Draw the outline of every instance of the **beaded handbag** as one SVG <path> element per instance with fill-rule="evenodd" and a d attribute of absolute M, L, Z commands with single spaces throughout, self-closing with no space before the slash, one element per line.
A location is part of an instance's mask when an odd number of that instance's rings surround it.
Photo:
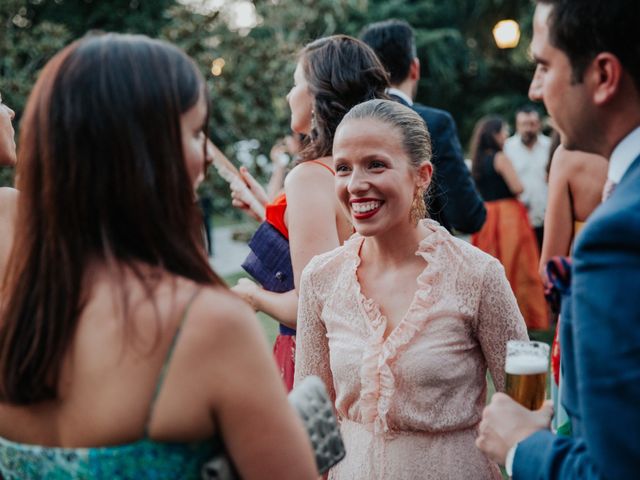
<path fill-rule="evenodd" d="M 317 468 L 320 474 L 326 473 L 330 468 L 342 460 L 346 453 L 332 405 L 323 382 L 318 377 L 308 376 L 289 393 L 289 400 L 302 419 L 310 438 L 315 454 Z M 203 480 L 236 480 L 240 478 L 230 459 L 227 454 L 223 452 L 206 463 L 202 468 L 201 475 Z"/>

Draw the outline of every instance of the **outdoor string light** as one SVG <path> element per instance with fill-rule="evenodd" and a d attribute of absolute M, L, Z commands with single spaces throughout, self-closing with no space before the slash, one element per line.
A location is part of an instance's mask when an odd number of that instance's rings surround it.
<path fill-rule="evenodd" d="M 493 27 L 493 36 L 497 46 L 501 49 L 515 48 L 518 44 L 520 37 L 520 27 L 516 21 L 509 19 L 500 21 Z"/>
<path fill-rule="evenodd" d="M 211 68 L 211 73 L 215 76 L 220 76 L 222 73 L 223 68 L 225 65 L 225 60 L 221 57 L 213 60 Z"/>

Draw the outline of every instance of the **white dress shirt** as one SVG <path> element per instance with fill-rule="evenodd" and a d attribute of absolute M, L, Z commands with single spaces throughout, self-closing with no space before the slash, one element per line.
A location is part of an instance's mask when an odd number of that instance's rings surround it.
<path fill-rule="evenodd" d="M 640 126 L 638 126 L 619 142 L 611 154 L 608 171 L 608 179 L 617 184 L 619 183 L 630 166 L 640 153 Z"/>
<path fill-rule="evenodd" d="M 527 206 L 530 222 L 533 227 L 539 227 L 543 225 L 547 201 L 547 166 L 550 149 L 550 140 L 547 136 L 540 134 L 531 148 L 527 147 L 522 141 L 520 135 L 516 134 L 505 141 L 504 152 L 511 161 L 522 184 L 524 189 L 519 199 Z"/>
<path fill-rule="evenodd" d="M 394 95 L 401 98 L 404 101 L 410 106 L 412 106 L 414 102 L 411 98 L 402 91 L 393 87 L 389 87 L 386 92 L 390 95 Z"/>

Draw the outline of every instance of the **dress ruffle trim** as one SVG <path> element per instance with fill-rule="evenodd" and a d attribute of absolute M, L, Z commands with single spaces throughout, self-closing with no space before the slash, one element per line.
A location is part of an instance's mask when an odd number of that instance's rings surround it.
<path fill-rule="evenodd" d="M 459 256 L 459 248 L 451 238 L 449 232 L 435 221 L 427 219 L 420 222 L 431 232 L 419 244 L 416 254 L 424 258 L 426 266 L 422 273 L 418 276 L 416 293 L 405 316 L 385 340 L 383 336 L 388 322 L 376 302 L 363 294 L 357 276 L 357 270 L 361 261 L 359 253 L 364 238 L 358 235 L 353 236 L 347 243 L 352 254 L 355 295 L 363 315 L 368 319 L 371 331 L 363 357 L 360 371 L 361 387 L 360 399 L 362 422 L 366 424 L 373 424 L 373 434 L 391 435 L 387 421 L 387 417 L 396 388 L 394 375 L 391 369 L 393 362 L 400 352 L 404 350 L 416 335 L 430 319 L 429 315 L 425 315 L 440 297 L 443 286 L 442 278 L 445 266 L 451 263 L 450 260 Z"/>

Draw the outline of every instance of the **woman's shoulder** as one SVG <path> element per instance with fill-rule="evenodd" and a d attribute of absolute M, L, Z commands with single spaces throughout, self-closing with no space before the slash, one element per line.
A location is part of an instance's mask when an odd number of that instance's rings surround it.
<path fill-rule="evenodd" d="M 215 362 L 234 362 L 251 351 L 262 347 L 265 339 L 254 311 L 234 293 L 223 287 L 200 287 L 194 298 L 183 307 L 180 323 L 179 349 L 183 352 L 181 357 L 187 361 L 182 365 L 190 365 L 194 368 L 202 366 L 205 370 L 209 369 L 204 364 Z"/>
<path fill-rule="evenodd" d="M 452 236 L 454 242 L 455 242 L 460 246 L 466 264 L 468 268 L 483 271 L 485 271 L 488 266 L 493 265 L 501 265 L 498 259 L 476 247 L 470 243 L 462 239 Z"/>
<path fill-rule="evenodd" d="M 492 165 L 497 172 L 505 163 L 510 162 L 510 160 L 504 151 L 497 151 L 497 152 L 486 155 L 485 160 Z"/>
<path fill-rule="evenodd" d="M 191 327 L 199 331 L 212 333 L 217 332 L 223 332 L 228 329 L 234 330 L 240 327 L 247 321 L 251 321 L 255 315 L 251 308 L 240 298 L 224 286 L 193 286 L 193 299 L 185 307 L 185 322 Z"/>
<path fill-rule="evenodd" d="M 15 189 L 10 187 L 0 187 L 0 200 L 11 199 L 16 200 L 18 196 L 18 190 Z"/>
<path fill-rule="evenodd" d="M 329 275 L 334 275 L 341 270 L 350 262 L 357 258 L 357 250 L 363 238 L 357 234 L 353 234 L 343 245 L 313 257 L 303 271 L 303 275 L 319 278 Z"/>
<path fill-rule="evenodd" d="M 297 186 L 301 184 L 307 186 L 312 182 L 316 183 L 319 182 L 331 183 L 333 186 L 333 170 L 331 157 L 324 157 L 319 159 L 303 161 L 297 164 L 289 173 L 285 179 L 285 189 Z"/>
<path fill-rule="evenodd" d="M 449 253 L 443 257 L 442 261 L 446 263 L 451 269 L 456 263 L 461 274 L 468 277 L 472 274 L 484 274 L 488 266 L 493 265 L 500 265 L 500 263 L 496 258 L 476 247 L 467 241 L 457 237 L 447 232 L 443 232 L 442 237 L 443 241 L 451 247 L 444 250 Z"/>
<path fill-rule="evenodd" d="M 18 191 L 12 188 L 4 187 L 0 189 L 0 216 L 4 217 L 8 215 L 13 215 L 17 208 L 18 195 Z"/>

